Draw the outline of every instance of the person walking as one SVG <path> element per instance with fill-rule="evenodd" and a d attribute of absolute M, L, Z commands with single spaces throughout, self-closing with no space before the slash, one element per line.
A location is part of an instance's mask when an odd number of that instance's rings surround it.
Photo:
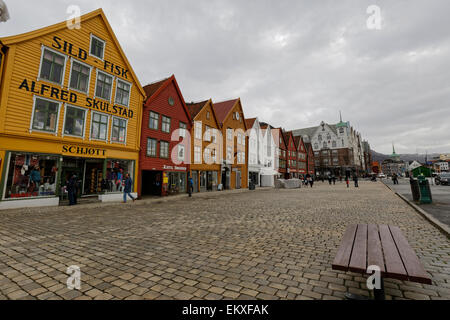
<path fill-rule="evenodd" d="M 328 174 L 327 178 L 329 183 L 330 186 L 332 183 L 332 179 L 331 174 Z"/>
<path fill-rule="evenodd" d="M 67 189 L 69 200 L 69 206 L 72 206 L 77 204 L 77 194 L 78 190 L 77 185 L 77 177 L 74 173 L 69 179 L 67 183 Z"/>
<path fill-rule="evenodd" d="M 348 187 L 349 189 L 350 179 L 347 175 L 346 180 L 347 189 Z"/>
<path fill-rule="evenodd" d="M 194 184 L 193 180 L 191 176 L 189 176 L 188 179 L 188 189 L 189 197 L 192 197 L 193 190 L 193 186 Z"/>
<path fill-rule="evenodd" d="M 398 185 L 399 184 L 398 181 L 398 176 L 395 172 L 392 177 L 392 178 L 394 185 Z"/>
<path fill-rule="evenodd" d="M 333 173 L 332 178 L 333 185 L 336 185 L 336 181 L 337 179 L 335 175 Z"/>
<path fill-rule="evenodd" d="M 129 196 L 135 203 L 136 199 L 131 195 L 131 193 L 133 182 L 129 174 L 127 174 L 125 175 L 124 188 L 123 203 L 127 203 L 127 196 Z"/>
<path fill-rule="evenodd" d="M 309 176 L 308 181 L 309 185 L 310 183 L 311 188 L 313 188 L 314 180 L 312 176 Z"/>
<path fill-rule="evenodd" d="M 358 178 L 357 174 L 354 174 L 353 179 L 355 184 L 355 188 L 359 188 L 358 179 Z"/>

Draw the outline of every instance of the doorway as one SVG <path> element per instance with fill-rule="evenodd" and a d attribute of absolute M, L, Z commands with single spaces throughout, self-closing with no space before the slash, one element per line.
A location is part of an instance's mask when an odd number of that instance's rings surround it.
<path fill-rule="evenodd" d="M 161 196 L 162 194 L 162 172 L 160 171 L 142 171 L 142 184 L 141 182 L 142 188 L 141 186 L 143 196 L 148 195 Z"/>

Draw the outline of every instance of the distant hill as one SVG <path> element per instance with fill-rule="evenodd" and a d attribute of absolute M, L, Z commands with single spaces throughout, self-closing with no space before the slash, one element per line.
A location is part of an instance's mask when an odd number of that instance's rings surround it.
<path fill-rule="evenodd" d="M 400 159 L 406 162 L 417 161 L 421 163 L 425 163 L 426 156 L 427 157 L 429 162 L 431 160 L 435 157 L 439 157 L 441 155 L 439 154 L 428 154 L 428 156 L 425 154 L 400 154 Z M 372 157 L 373 161 L 376 161 L 381 162 L 385 160 L 390 158 L 390 155 L 388 155 L 376 152 L 377 151 L 372 150 Z"/>

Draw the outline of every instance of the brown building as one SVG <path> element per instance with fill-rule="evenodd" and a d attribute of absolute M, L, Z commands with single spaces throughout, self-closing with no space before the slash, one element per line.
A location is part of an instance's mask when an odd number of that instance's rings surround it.
<path fill-rule="evenodd" d="M 223 155 L 221 173 L 222 177 L 221 179 L 224 189 L 233 189 L 248 188 L 248 146 L 246 133 L 247 129 L 243 110 L 240 98 L 237 99 L 213 104 L 214 110 L 221 129 L 223 140 Z"/>
<path fill-rule="evenodd" d="M 194 186 L 193 185 L 194 192 L 216 191 L 221 181 L 221 167 L 223 150 L 220 126 L 214 111 L 212 100 L 202 102 L 186 104 L 192 120 L 191 135 L 191 171 L 190 176 L 192 177 Z"/>

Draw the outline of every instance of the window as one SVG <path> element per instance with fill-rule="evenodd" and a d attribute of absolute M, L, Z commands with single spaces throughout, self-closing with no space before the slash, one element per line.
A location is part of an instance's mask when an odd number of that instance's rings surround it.
<path fill-rule="evenodd" d="M 331 135 L 329 134 L 327 134 L 327 140 L 331 140 Z"/>
<path fill-rule="evenodd" d="M 202 122 L 196 121 L 195 124 L 195 139 L 201 140 L 202 138 Z"/>
<path fill-rule="evenodd" d="M 322 135 L 318 135 L 318 139 L 320 143 L 322 140 Z"/>
<path fill-rule="evenodd" d="M 97 72 L 96 89 L 95 96 L 109 101 L 111 100 L 113 77 L 105 73 L 101 72 Z"/>
<path fill-rule="evenodd" d="M 170 133 L 171 119 L 165 116 L 162 116 L 162 131 L 166 133 Z"/>
<path fill-rule="evenodd" d="M 184 138 L 185 136 L 186 138 L 187 125 L 185 123 L 181 122 L 180 123 L 180 132 L 179 136 Z"/>
<path fill-rule="evenodd" d="M 206 117 L 209 121 L 210 117 L 210 113 L 211 112 L 207 111 L 206 116 Z"/>
<path fill-rule="evenodd" d="M 70 88 L 76 90 L 80 91 L 84 93 L 87 93 L 89 89 L 89 82 L 90 78 L 91 68 L 77 61 L 73 60 L 72 59 L 72 64 L 70 80 Z"/>
<path fill-rule="evenodd" d="M 64 131 L 64 135 L 67 135 L 79 137 L 84 137 L 84 133 L 86 114 L 86 110 L 70 106 L 67 106 L 66 109 L 65 116 Z"/>
<path fill-rule="evenodd" d="M 102 60 L 104 59 L 105 41 L 104 41 L 97 37 L 93 35 L 91 35 L 91 39 L 90 54 L 91 55 L 98 58 Z"/>
<path fill-rule="evenodd" d="M 241 144 L 241 135 L 239 132 L 237 135 L 237 144 Z"/>
<path fill-rule="evenodd" d="M 127 121 L 127 120 L 115 117 L 113 117 L 112 126 L 112 132 L 111 141 L 114 142 L 125 143 L 126 141 Z"/>
<path fill-rule="evenodd" d="M 209 148 L 205 148 L 204 151 L 204 160 L 206 164 L 211 164 L 211 152 Z"/>
<path fill-rule="evenodd" d="M 194 161 L 196 164 L 200 164 L 201 162 L 201 147 L 197 146 L 195 146 L 194 149 Z"/>
<path fill-rule="evenodd" d="M 159 128 L 159 114 L 158 114 L 154 112 L 150 112 L 149 124 L 149 128 L 151 129 L 158 130 Z"/>
<path fill-rule="evenodd" d="M 216 141 L 217 130 L 216 129 L 212 129 L 212 133 L 211 140 L 212 143 L 216 143 L 217 139 Z"/>
<path fill-rule="evenodd" d="M 156 139 L 148 138 L 147 143 L 147 156 L 152 157 L 156 157 L 157 155 L 157 141 Z"/>
<path fill-rule="evenodd" d="M 160 144 L 160 158 L 168 159 L 169 157 L 169 143 L 164 141 L 161 141 Z"/>
<path fill-rule="evenodd" d="M 40 75 L 39 79 L 46 80 L 62 85 L 63 84 L 65 67 L 66 58 L 65 56 L 50 50 L 44 47 L 43 51 L 41 65 Z"/>
<path fill-rule="evenodd" d="M 108 123 L 109 117 L 106 115 L 94 112 L 92 116 L 92 122 L 91 137 L 92 139 L 101 140 L 106 140 L 107 138 L 107 133 Z"/>
<path fill-rule="evenodd" d="M 185 146 L 183 145 L 179 145 L 178 148 L 178 160 L 183 161 L 185 160 Z"/>
<path fill-rule="evenodd" d="M 317 149 L 315 150 L 319 149 L 319 144 L 317 143 L 314 144 L 314 149 Z"/>
<path fill-rule="evenodd" d="M 228 128 L 227 131 L 227 140 L 230 140 L 230 142 L 233 138 L 233 130 L 230 128 Z"/>
<path fill-rule="evenodd" d="M 339 130 L 340 134 L 344 134 L 344 128 L 340 128 Z"/>
<path fill-rule="evenodd" d="M 327 143 L 325 140 L 323 143 L 323 148 L 327 148 Z"/>
<path fill-rule="evenodd" d="M 46 99 L 36 98 L 32 123 L 32 129 L 52 133 L 57 133 L 57 129 L 59 113 L 60 103 L 51 101 Z"/>
<path fill-rule="evenodd" d="M 227 147 L 227 160 L 231 161 L 233 158 L 232 149 L 231 147 Z"/>
<path fill-rule="evenodd" d="M 205 141 L 206 141 L 210 142 L 211 140 L 211 128 L 209 126 L 205 126 L 205 133 L 204 138 L 205 136 Z"/>
<path fill-rule="evenodd" d="M 335 148 L 337 147 L 337 145 L 336 141 L 332 141 L 332 147 Z"/>
<path fill-rule="evenodd" d="M 115 102 L 118 104 L 129 107 L 129 101 L 131 90 L 131 84 L 125 82 L 121 80 L 117 80 L 116 89 L 116 93 Z"/>

